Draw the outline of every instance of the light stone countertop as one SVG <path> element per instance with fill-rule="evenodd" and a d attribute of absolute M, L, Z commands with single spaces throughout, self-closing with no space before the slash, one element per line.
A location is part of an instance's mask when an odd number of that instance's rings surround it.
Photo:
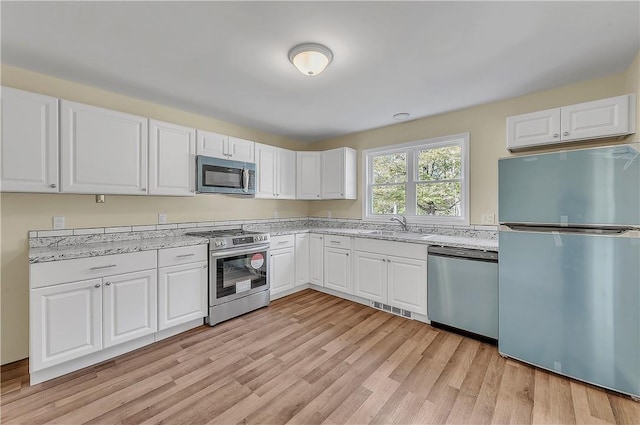
<path fill-rule="evenodd" d="M 392 232 L 374 233 L 370 230 L 366 230 L 343 228 L 320 228 L 298 227 L 279 227 L 267 231 L 273 236 L 303 233 L 312 233 L 336 235 L 348 236 L 404 242 L 417 243 L 431 245 L 456 247 L 474 249 L 489 251 L 498 251 L 498 239 L 489 239 L 467 236 L 452 236 L 436 234 L 407 232 Z"/>
<path fill-rule="evenodd" d="M 87 243 L 56 247 L 47 247 L 31 248 L 29 251 L 29 264 L 63 260 L 118 254 L 160 249 L 207 244 L 209 240 L 205 238 L 190 236 L 174 236 L 172 237 L 163 237 L 109 242 Z"/>
<path fill-rule="evenodd" d="M 29 264 L 99 256 L 196 245 L 208 243 L 208 239 L 194 236 L 178 235 L 180 236 L 170 236 L 96 242 L 87 241 L 73 245 L 33 247 L 29 249 Z M 348 236 L 432 245 L 457 247 L 493 251 L 498 251 L 498 241 L 494 239 L 483 238 L 471 236 L 454 236 L 429 233 L 402 232 L 381 230 L 376 232 L 370 229 L 346 228 L 331 228 L 300 226 L 285 227 L 281 226 L 268 227 L 260 226 L 256 231 L 268 232 L 271 236 L 276 236 L 303 233 L 313 233 Z"/>

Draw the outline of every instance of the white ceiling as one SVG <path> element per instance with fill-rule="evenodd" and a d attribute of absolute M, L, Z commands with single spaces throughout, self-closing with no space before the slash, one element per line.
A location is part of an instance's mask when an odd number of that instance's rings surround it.
<path fill-rule="evenodd" d="M 638 52 L 640 43 L 639 2 L 272 2 L 1 2 L 1 62 L 186 110 L 298 140 L 313 141 L 396 123 L 391 116 L 398 112 L 409 112 L 414 119 L 624 71 Z M 334 52 L 334 62 L 316 78 L 302 75 L 288 62 L 287 52 L 296 44 L 309 41 L 323 43 Z"/>

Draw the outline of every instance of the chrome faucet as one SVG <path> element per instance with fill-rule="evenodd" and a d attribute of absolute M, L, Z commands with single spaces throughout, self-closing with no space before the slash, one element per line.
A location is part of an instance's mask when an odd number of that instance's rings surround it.
<path fill-rule="evenodd" d="M 403 215 L 401 215 L 400 218 L 396 216 L 390 218 L 390 221 L 395 221 L 399 222 L 402 226 L 404 231 L 408 231 L 408 227 L 406 217 Z"/>

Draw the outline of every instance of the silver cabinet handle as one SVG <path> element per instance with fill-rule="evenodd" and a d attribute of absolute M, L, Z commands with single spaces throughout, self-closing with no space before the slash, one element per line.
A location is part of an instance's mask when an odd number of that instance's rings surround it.
<path fill-rule="evenodd" d="M 554 133 L 553 136 L 555 138 L 559 137 L 559 134 L 558 133 Z"/>
<path fill-rule="evenodd" d="M 564 132 L 563 133 L 564 136 L 568 136 L 569 134 L 570 133 L 566 131 Z"/>
<path fill-rule="evenodd" d="M 331 240 L 328 242 L 335 244 L 340 244 L 340 241 Z"/>
<path fill-rule="evenodd" d="M 277 243 L 279 244 L 285 244 L 289 241 L 281 241 L 279 242 Z"/>
<path fill-rule="evenodd" d="M 55 188 L 58 186 L 55 184 L 50 184 L 49 187 L 51 188 Z"/>
<path fill-rule="evenodd" d="M 100 286 L 102 285 L 98 284 L 93 285 L 96 287 L 94 288 L 100 288 Z"/>
<path fill-rule="evenodd" d="M 191 254 L 184 254 L 175 256 L 178 258 L 182 258 L 189 257 L 196 255 L 193 253 L 189 253 Z"/>
<path fill-rule="evenodd" d="M 146 192 L 147 189 L 145 188 L 141 188 L 142 193 L 143 192 Z"/>
<path fill-rule="evenodd" d="M 112 264 L 110 265 L 102 266 L 92 267 L 88 270 L 99 270 L 103 269 L 112 268 L 117 266 L 116 264 Z"/>
<path fill-rule="evenodd" d="M 110 286 L 111 285 L 111 281 L 110 283 L 109 281 L 105 283 L 106 286 Z"/>

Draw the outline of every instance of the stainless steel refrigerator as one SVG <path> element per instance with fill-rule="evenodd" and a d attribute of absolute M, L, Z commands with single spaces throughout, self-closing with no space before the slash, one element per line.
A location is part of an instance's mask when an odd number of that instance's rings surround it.
<path fill-rule="evenodd" d="M 640 144 L 614 146 L 513 157 L 499 160 L 499 253 L 499 351 L 504 355 L 580 380 L 628 394 L 636 398 L 640 397 Z"/>

